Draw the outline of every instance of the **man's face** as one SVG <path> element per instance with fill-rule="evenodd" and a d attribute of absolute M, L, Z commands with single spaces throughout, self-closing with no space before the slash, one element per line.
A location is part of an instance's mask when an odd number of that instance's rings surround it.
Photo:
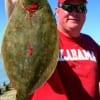
<path fill-rule="evenodd" d="M 75 10 L 74 10 L 70 12 L 65 10 L 65 9 L 59 7 L 56 9 L 56 13 L 58 18 L 58 25 L 60 29 L 61 30 L 69 32 L 73 33 L 71 32 L 77 33 L 75 32 L 80 32 L 81 29 L 83 25 L 85 20 L 86 12 L 78 12 Z M 74 5 L 78 4 L 79 5 L 78 3 L 70 3 Z"/>

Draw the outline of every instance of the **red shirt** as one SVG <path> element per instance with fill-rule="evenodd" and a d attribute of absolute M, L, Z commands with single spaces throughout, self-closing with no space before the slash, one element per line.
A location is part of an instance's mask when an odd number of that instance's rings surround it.
<path fill-rule="evenodd" d="M 81 34 L 80 38 L 76 39 L 72 39 L 67 37 L 63 34 L 59 32 L 59 55 L 57 67 L 54 73 L 50 79 L 38 89 L 35 92 L 35 93 L 30 96 L 30 100 L 100 100 L 98 99 L 99 93 L 99 86 L 98 88 L 99 75 L 98 75 L 100 63 L 100 54 L 99 47 L 89 36 L 82 34 Z"/>

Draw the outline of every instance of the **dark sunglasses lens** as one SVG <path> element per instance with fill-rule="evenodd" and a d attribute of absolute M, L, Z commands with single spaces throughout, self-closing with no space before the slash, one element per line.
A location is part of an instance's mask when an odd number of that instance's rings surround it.
<path fill-rule="evenodd" d="M 76 11 L 80 13 L 82 13 L 86 12 L 86 6 L 84 5 L 80 5 L 76 7 Z"/>
<path fill-rule="evenodd" d="M 67 11 L 70 12 L 74 11 L 73 10 L 73 6 L 72 5 L 64 4 L 66 5 L 62 5 L 62 8 Z"/>
<path fill-rule="evenodd" d="M 86 8 L 86 6 L 84 5 L 75 5 L 67 4 L 63 4 L 62 7 L 63 9 L 69 12 L 75 11 L 79 13 L 83 13 L 87 11 Z"/>

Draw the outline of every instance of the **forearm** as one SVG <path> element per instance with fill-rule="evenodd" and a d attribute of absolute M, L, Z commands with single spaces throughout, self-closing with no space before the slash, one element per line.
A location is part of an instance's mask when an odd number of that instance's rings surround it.
<path fill-rule="evenodd" d="M 14 7 L 17 1 L 18 0 L 5 0 L 5 8 L 8 18 L 9 18 L 12 13 Z"/>

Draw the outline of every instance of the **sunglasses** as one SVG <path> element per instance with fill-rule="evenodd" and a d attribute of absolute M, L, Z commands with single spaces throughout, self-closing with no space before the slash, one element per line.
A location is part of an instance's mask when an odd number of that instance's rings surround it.
<path fill-rule="evenodd" d="M 61 4 L 63 5 L 59 5 L 59 7 L 64 9 L 65 10 L 69 12 L 76 11 L 78 13 L 83 13 L 87 12 L 86 5 L 84 4 L 77 5 L 69 4 Z"/>

